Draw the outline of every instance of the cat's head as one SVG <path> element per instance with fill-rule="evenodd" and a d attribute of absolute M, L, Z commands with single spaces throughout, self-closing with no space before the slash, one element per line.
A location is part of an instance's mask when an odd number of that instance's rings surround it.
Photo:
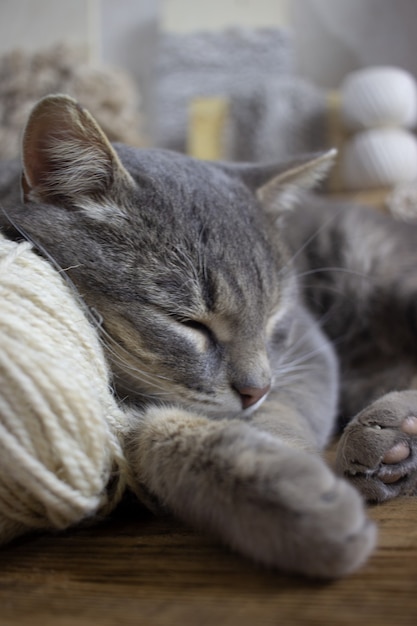
<path fill-rule="evenodd" d="M 68 274 L 89 306 L 94 308 L 103 320 L 103 337 L 119 393 L 136 401 L 176 403 L 212 416 L 233 415 L 252 409 L 265 397 L 271 383 L 270 351 L 289 340 L 296 286 L 290 258 L 280 234 L 280 216 L 288 209 L 299 186 L 308 187 L 326 172 L 334 154 L 305 158 L 286 166 L 230 165 L 202 162 L 169 151 L 132 149 L 122 145 L 111 146 L 93 118 L 73 100 L 65 96 L 51 96 L 40 101 L 30 116 L 23 138 L 23 174 L 24 208 L 19 218 L 21 226 Z"/>

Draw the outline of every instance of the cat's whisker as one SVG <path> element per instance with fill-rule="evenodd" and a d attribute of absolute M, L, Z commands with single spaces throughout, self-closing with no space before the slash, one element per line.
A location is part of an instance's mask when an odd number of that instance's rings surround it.
<path fill-rule="evenodd" d="M 275 390 L 287 388 L 290 386 L 295 385 L 293 384 L 298 383 L 304 379 L 303 376 L 299 375 L 296 376 L 294 375 L 290 376 L 283 376 L 278 379 L 274 385 Z"/>
<path fill-rule="evenodd" d="M 328 322 L 332 319 L 333 316 L 337 314 L 337 310 L 336 306 L 332 307 L 331 307 L 319 317 L 318 315 L 315 319 L 315 324 L 323 330 Z"/>
<path fill-rule="evenodd" d="M 324 230 L 326 230 L 339 216 L 344 211 L 344 207 L 340 207 L 338 211 L 335 209 L 331 216 L 324 220 L 321 224 L 319 228 L 314 231 L 312 235 L 306 239 L 303 243 L 283 266 L 280 270 L 279 274 L 281 274 L 289 270 L 287 269 L 292 266 L 296 260 Z"/>
<path fill-rule="evenodd" d="M 370 274 L 347 268 L 339 266 L 327 266 L 325 267 L 321 267 L 299 273 L 297 275 L 298 279 L 313 275 L 325 273 L 331 273 L 338 272 L 343 273 L 371 281 L 376 278 Z"/>
<path fill-rule="evenodd" d="M 328 350 L 328 344 L 325 340 L 316 348 L 306 353 L 303 352 L 295 361 L 293 355 L 298 352 L 300 346 L 305 343 L 309 335 L 316 333 L 316 328 L 313 326 L 307 328 L 297 339 L 297 340 L 288 346 L 283 354 L 283 363 L 290 362 L 293 364 L 304 362 L 314 356 L 324 351 Z M 321 318 L 324 325 L 327 314 L 326 314 Z M 318 324 L 320 326 L 320 319 Z"/>
<path fill-rule="evenodd" d="M 207 282 L 208 278 L 207 267 L 205 256 L 203 254 L 204 247 L 202 244 L 202 242 L 206 228 L 204 224 L 199 234 L 199 238 L 198 239 L 199 243 L 198 248 L 198 265 L 199 269 L 203 276 L 204 281 Z"/>
<path fill-rule="evenodd" d="M 145 379 L 144 373 L 134 367 L 130 367 L 123 362 L 114 358 L 111 354 L 110 359 L 114 365 L 118 365 L 124 372 L 128 373 L 137 381 L 147 386 L 151 386 L 156 389 L 152 393 L 152 394 L 156 393 L 158 396 L 169 395 L 168 392 L 163 389 L 163 387 L 156 385 L 151 377 Z M 135 389 L 129 389 L 132 391 L 140 392 L 141 395 L 146 395 L 142 387 L 138 387 Z"/>
<path fill-rule="evenodd" d="M 168 395 L 168 392 L 164 390 L 163 386 L 159 385 L 155 382 L 155 378 L 162 378 L 157 376 L 154 377 L 139 369 L 135 366 L 122 359 L 115 351 L 106 344 L 104 344 L 108 353 L 108 357 L 114 364 L 119 366 L 124 371 L 130 374 L 139 382 L 154 387 L 157 391 L 158 395 Z M 135 389 L 142 393 L 142 389 Z"/>
<path fill-rule="evenodd" d="M 187 282 L 192 282 L 190 283 L 199 286 L 200 282 L 196 266 L 194 261 L 190 257 L 186 250 L 179 247 L 176 247 L 174 251 L 178 261 L 182 264 L 185 270 L 191 273 L 192 277 L 193 278 L 189 278 Z"/>
<path fill-rule="evenodd" d="M 331 285 L 321 285 L 320 288 L 321 291 L 331 294 L 335 294 L 341 298 L 349 299 L 350 296 L 346 292 L 342 286 Z M 312 285 L 306 284 L 308 285 L 303 285 L 303 291 L 306 292 L 310 289 L 317 292 L 317 285 L 310 284 Z"/>
<path fill-rule="evenodd" d="M 274 367 L 273 373 L 274 377 L 274 386 L 278 385 L 281 388 L 293 382 L 298 382 L 305 376 L 310 375 L 315 370 L 319 370 L 321 366 L 317 364 L 314 360 L 320 353 L 324 353 L 328 351 L 328 343 L 324 341 L 312 350 L 303 353 L 294 358 L 300 345 L 307 340 L 305 339 L 313 329 L 309 329 L 293 344 L 286 350 L 282 356 L 282 362 Z"/>
<path fill-rule="evenodd" d="M 143 390 L 143 388 L 134 387 L 126 383 L 125 379 L 116 374 L 113 376 L 114 380 L 120 379 L 123 384 L 123 388 L 124 392 L 129 392 L 135 396 L 139 395 L 145 400 L 153 403 L 157 401 L 162 402 L 166 400 L 169 396 L 168 392 Z M 128 403 L 130 397 L 126 396 L 123 398 L 119 398 L 119 401 Z"/>
<path fill-rule="evenodd" d="M 103 345 L 109 350 L 113 356 L 117 357 L 120 364 L 124 366 L 125 369 L 129 369 L 138 373 L 152 381 L 156 378 L 166 381 L 171 381 L 171 379 L 167 377 L 160 374 L 148 374 L 139 369 L 134 365 L 125 361 L 121 355 L 113 349 L 111 348 L 109 344 L 105 343 L 105 340 L 109 340 L 116 349 L 125 354 L 128 359 L 134 359 L 135 357 L 102 326 L 100 328 L 101 337 L 102 335 Z"/>
<path fill-rule="evenodd" d="M 311 360 L 319 354 L 324 352 L 328 350 L 328 344 L 323 341 L 323 344 L 308 352 L 302 355 L 295 360 L 292 360 L 291 356 L 288 352 L 285 356 L 289 359 L 283 362 L 284 367 L 287 364 L 291 366 L 300 366 L 304 365 L 308 369 L 313 367 L 317 367 L 317 365 L 311 364 Z"/>
<path fill-rule="evenodd" d="M 290 363 L 286 364 L 274 369 L 274 374 L 278 374 L 285 373 L 291 371 L 291 372 L 300 371 L 311 371 L 312 368 L 317 369 L 317 366 L 312 365 L 308 363 L 303 362 L 300 357 L 299 362 Z"/>
<path fill-rule="evenodd" d="M 287 384 L 292 381 L 301 380 L 305 375 L 309 375 L 313 370 L 317 370 L 319 368 L 309 367 L 302 367 L 298 369 L 296 368 L 288 367 L 288 369 L 284 369 L 280 371 L 274 371 L 274 386 L 284 383 Z"/>
<path fill-rule="evenodd" d="M 58 270 L 60 274 L 62 274 L 66 275 L 66 272 L 73 269 L 77 269 L 83 266 L 83 264 L 75 264 Z"/>

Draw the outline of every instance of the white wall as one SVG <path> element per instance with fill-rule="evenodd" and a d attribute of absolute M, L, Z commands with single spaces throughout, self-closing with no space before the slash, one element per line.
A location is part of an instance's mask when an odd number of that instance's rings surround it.
<path fill-rule="evenodd" d="M 244 27 L 258 27 L 286 25 L 289 19 L 289 7 L 291 0 L 175 0 L 162 0 L 161 9 L 161 25 L 164 30 L 176 32 L 189 32 L 193 30 L 213 30 L 238 25 Z"/>
<path fill-rule="evenodd" d="M 295 32 L 296 54 L 300 73 L 310 78 L 318 85 L 326 87 L 337 87 L 346 73 L 354 69 L 368 65 L 398 65 L 410 71 L 417 77 L 417 0 L 291 0 L 291 13 L 290 20 Z"/>
<path fill-rule="evenodd" d="M 65 39 L 73 44 L 84 46 L 93 59 L 97 54 L 98 34 L 98 13 L 100 0 L 0 0 L 0 53 L 19 48 L 32 51 L 52 45 Z"/>
<path fill-rule="evenodd" d="M 146 95 L 142 99 L 143 108 L 146 116 L 151 120 L 153 73 L 157 42 L 157 36 L 160 6 L 160 0 L 100 0 L 100 17 L 99 28 L 101 35 L 101 41 L 100 58 L 106 63 L 122 67 L 129 71 L 135 78 L 140 86 L 141 92 Z"/>
<path fill-rule="evenodd" d="M 32 51 L 64 39 L 86 45 L 92 55 L 106 62 L 124 67 L 136 76 L 146 93 L 151 90 L 158 21 L 166 29 L 182 32 L 197 28 L 219 28 L 236 24 L 247 26 L 288 25 L 294 29 L 299 72 L 322 87 L 337 87 L 346 72 L 368 64 L 395 64 L 410 70 L 417 78 L 417 0 L 0 0 L 0 53 L 19 46 Z"/>

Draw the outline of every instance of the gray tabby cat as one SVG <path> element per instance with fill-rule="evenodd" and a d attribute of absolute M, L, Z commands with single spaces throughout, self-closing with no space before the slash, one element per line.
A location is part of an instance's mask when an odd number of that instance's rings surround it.
<path fill-rule="evenodd" d="M 375 526 L 367 519 L 359 492 L 329 469 L 319 454 L 334 430 L 337 413 L 346 420 L 357 412 L 341 440 L 337 468 L 357 485 L 368 499 L 380 500 L 416 490 L 417 392 L 404 390 L 417 386 L 417 319 L 416 228 L 355 208 L 329 206 L 323 201 L 298 194 L 324 176 L 335 154 L 328 153 L 281 166 L 231 165 L 199 162 L 182 155 L 158 150 L 141 151 L 120 145 L 111 146 L 91 116 L 67 96 L 50 96 L 38 103 L 29 119 L 23 139 L 23 165 L 9 164 L 0 175 L 0 188 L 5 215 L 0 218 L 3 231 L 11 237 L 28 236 L 69 275 L 84 300 L 102 318 L 101 331 L 117 392 L 124 405 L 132 407 L 129 458 L 145 497 L 197 526 L 212 531 L 231 547 L 263 564 L 313 576 L 331 577 L 346 574 L 362 564 L 375 544 Z"/>

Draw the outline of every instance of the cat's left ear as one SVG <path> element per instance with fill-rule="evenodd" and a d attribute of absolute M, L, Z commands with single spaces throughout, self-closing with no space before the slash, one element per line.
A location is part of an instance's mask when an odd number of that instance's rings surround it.
<path fill-rule="evenodd" d="M 57 94 L 45 97 L 35 106 L 30 116 L 23 135 L 23 164 L 22 187 L 25 200 L 50 203 L 67 200 L 71 201 L 84 198 L 108 196 L 118 185 L 134 184 L 105 135 L 91 115 L 69 96 Z"/>
<path fill-rule="evenodd" d="M 325 152 L 313 155 L 307 155 L 294 162 L 290 163 L 275 175 L 268 180 L 257 187 L 256 194 L 266 211 L 272 215 L 277 215 L 284 211 L 291 209 L 297 202 L 300 191 L 311 189 L 324 180 L 335 161 L 337 154 L 337 150 L 332 149 Z"/>

